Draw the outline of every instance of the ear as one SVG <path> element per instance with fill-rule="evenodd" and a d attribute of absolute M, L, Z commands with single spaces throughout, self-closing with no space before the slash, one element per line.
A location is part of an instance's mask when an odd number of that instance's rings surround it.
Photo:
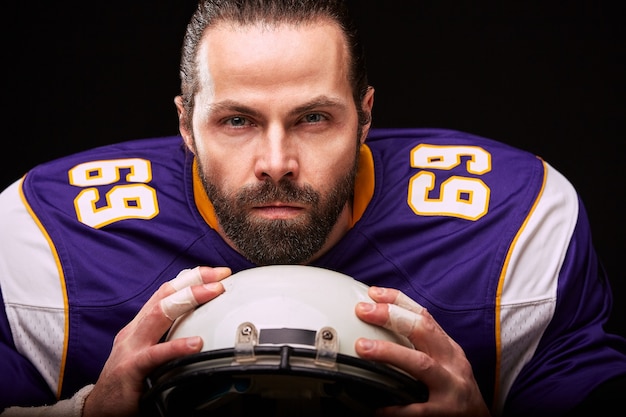
<path fill-rule="evenodd" d="M 365 142 L 372 124 L 372 112 L 374 100 L 374 88 L 370 85 L 363 99 L 361 104 L 363 112 L 368 115 L 368 121 L 363 127 L 362 135 L 360 139 L 361 145 Z"/>
<path fill-rule="evenodd" d="M 180 95 L 175 97 L 174 101 L 177 111 L 178 118 L 179 122 L 179 131 L 188 149 L 193 153 L 195 153 L 195 148 L 193 140 L 193 135 L 190 129 L 191 123 L 190 115 L 188 115 L 183 105 L 183 99 Z"/>

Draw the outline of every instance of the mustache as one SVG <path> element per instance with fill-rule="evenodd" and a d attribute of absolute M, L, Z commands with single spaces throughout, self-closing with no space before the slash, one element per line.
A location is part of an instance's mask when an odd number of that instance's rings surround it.
<path fill-rule="evenodd" d="M 320 195 L 309 185 L 298 186 L 293 182 L 287 179 L 281 179 L 278 183 L 271 181 L 266 181 L 257 185 L 251 185 L 246 187 L 237 193 L 236 200 L 238 204 L 245 205 L 261 205 L 279 201 L 285 203 L 296 203 L 317 204 L 320 199 Z"/>

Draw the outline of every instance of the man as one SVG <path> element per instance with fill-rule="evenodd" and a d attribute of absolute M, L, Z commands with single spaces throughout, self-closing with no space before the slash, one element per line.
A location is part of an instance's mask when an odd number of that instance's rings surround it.
<path fill-rule="evenodd" d="M 202 350 L 202 339 L 194 337 L 159 343 L 175 318 L 225 291 L 219 281 L 233 272 L 268 264 L 310 264 L 340 271 L 368 284 L 375 304 L 357 304 L 354 311 L 361 320 L 391 329 L 409 338 L 415 349 L 379 340 L 358 340 L 354 349 L 362 358 L 392 364 L 429 386 L 429 401 L 385 409 L 388 415 L 535 415 L 572 413 L 590 394 L 626 375 L 626 341 L 603 331 L 611 295 L 592 246 L 584 208 L 569 182 L 544 161 L 498 142 L 458 132 L 426 129 L 371 130 L 374 90 L 368 84 L 358 40 L 339 1 L 233 1 L 202 1 L 186 32 L 181 65 L 181 95 L 175 99 L 182 136 L 122 143 L 76 154 L 36 167 L 0 195 L 0 229 L 4 245 L 0 258 L 0 282 L 4 304 L 1 331 L 2 367 L 1 406 L 43 407 L 7 409 L 6 415 L 37 412 L 55 415 L 136 416 L 144 380 L 158 365 Z"/>

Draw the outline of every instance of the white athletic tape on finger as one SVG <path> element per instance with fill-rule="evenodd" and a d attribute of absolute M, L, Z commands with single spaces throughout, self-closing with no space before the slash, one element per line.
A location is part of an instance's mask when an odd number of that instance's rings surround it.
<path fill-rule="evenodd" d="M 184 269 L 178 273 L 178 275 L 173 279 L 168 282 L 174 289 L 178 291 L 185 287 L 193 285 L 198 285 L 203 283 L 201 273 L 200 275 L 199 267 L 196 267 L 192 269 Z"/>
<path fill-rule="evenodd" d="M 185 313 L 199 305 L 193 294 L 190 286 L 186 286 L 185 288 L 172 294 L 161 300 L 160 302 L 162 310 L 166 317 L 173 321 Z"/>
<path fill-rule="evenodd" d="M 411 334 L 414 328 L 416 320 L 416 315 L 415 313 L 397 305 L 389 304 L 388 309 L 389 318 L 384 327 L 404 336 L 409 337 Z"/>
<path fill-rule="evenodd" d="M 424 310 L 424 307 L 420 305 L 412 299 L 403 293 L 401 291 L 396 298 L 395 303 L 397 306 L 401 307 L 418 314 Z"/>

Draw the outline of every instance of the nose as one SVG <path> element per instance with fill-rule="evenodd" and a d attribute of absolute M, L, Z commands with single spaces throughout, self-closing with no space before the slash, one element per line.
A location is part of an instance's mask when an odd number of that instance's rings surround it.
<path fill-rule="evenodd" d="M 260 141 L 258 150 L 259 154 L 255 164 L 255 175 L 260 180 L 270 180 L 277 182 L 286 177 L 293 179 L 298 175 L 297 145 L 292 137 L 291 138 L 282 126 L 269 126 L 264 132 Z"/>

